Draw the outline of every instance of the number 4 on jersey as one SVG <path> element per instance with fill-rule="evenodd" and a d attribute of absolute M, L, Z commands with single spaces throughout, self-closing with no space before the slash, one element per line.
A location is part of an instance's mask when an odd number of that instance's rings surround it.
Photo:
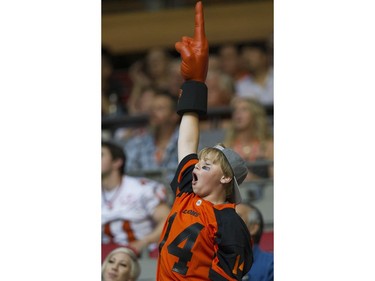
<path fill-rule="evenodd" d="M 191 225 L 186 228 L 169 244 L 167 248 L 169 254 L 173 255 L 179 258 L 179 260 L 173 266 L 172 270 L 182 275 L 186 275 L 188 268 L 187 263 L 191 260 L 192 256 L 191 250 L 200 232 L 204 227 L 203 225 L 197 222 Z M 160 245 L 160 251 L 165 243 L 169 235 L 170 230 L 177 213 L 175 213 L 168 219 L 168 225 L 166 233 Z M 181 246 L 184 241 L 186 241 L 182 248 Z"/>

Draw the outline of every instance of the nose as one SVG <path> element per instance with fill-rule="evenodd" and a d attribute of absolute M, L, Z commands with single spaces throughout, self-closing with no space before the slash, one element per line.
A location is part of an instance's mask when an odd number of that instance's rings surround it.
<path fill-rule="evenodd" d="M 112 264 L 111 269 L 111 270 L 116 271 L 117 271 L 118 267 L 118 265 L 116 264 Z"/>
<path fill-rule="evenodd" d="M 196 164 L 195 163 L 195 168 L 198 169 L 200 169 L 199 162 Z"/>

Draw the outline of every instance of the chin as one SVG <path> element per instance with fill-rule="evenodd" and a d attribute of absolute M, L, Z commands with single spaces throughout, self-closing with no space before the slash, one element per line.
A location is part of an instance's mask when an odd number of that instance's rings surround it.
<path fill-rule="evenodd" d="M 201 196 L 200 193 L 200 188 L 196 185 L 191 187 L 193 188 L 192 189 L 195 194 Z"/>

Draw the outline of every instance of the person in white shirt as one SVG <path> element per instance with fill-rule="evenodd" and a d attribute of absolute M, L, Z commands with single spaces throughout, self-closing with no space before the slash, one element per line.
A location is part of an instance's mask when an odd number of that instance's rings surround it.
<path fill-rule="evenodd" d="M 116 244 L 131 247 L 139 256 L 147 246 L 150 252 L 157 248 L 157 244 L 165 221 L 169 213 L 170 209 L 167 200 L 167 192 L 165 186 L 159 182 L 148 179 L 132 177 L 124 174 L 124 169 L 126 161 L 125 153 L 121 147 L 111 142 L 102 142 L 102 201 L 101 206 L 102 228 L 102 246 L 108 244 Z"/>

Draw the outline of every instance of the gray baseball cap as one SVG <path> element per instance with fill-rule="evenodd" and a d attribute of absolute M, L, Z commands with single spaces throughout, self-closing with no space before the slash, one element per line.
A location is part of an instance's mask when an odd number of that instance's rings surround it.
<path fill-rule="evenodd" d="M 236 152 L 229 148 L 225 148 L 221 145 L 217 145 L 213 147 L 219 150 L 223 153 L 231 168 L 234 175 L 233 182 L 233 192 L 232 197 L 228 198 L 230 202 L 237 204 L 241 203 L 242 200 L 239 188 L 239 185 L 243 182 L 246 177 L 248 173 L 248 171 L 246 163 Z"/>

